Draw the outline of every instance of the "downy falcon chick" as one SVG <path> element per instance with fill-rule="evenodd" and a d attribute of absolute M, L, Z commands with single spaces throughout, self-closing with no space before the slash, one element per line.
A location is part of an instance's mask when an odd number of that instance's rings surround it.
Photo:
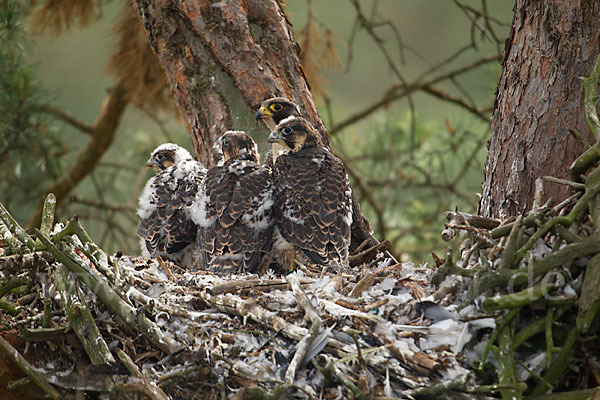
<path fill-rule="evenodd" d="M 140 241 L 141 250 L 144 257 L 156 257 L 160 256 L 182 266 L 193 266 L 193 250 L 195 246 L 197 228 L 190 216 L 189 208 L 194 200 L 199 186 L 206 173 L 206 169 L 191 157 L 189 152 L 180 146 L 170 143 L 166 143 L 156 147 L 146 165 L 159 170 L 157 174 L 148 180 L 140 196 L 137 213 L 140 218 L 137 230 Z"/>
<path fill-rule="evenodd" d="M 272 197 L 272 183 L 269 169 L 259 164 L 259 156 L 256 144 L 252 138 L 243 132 L 237 131 L 227 131 L 216 143 L 217 150 L 221 153 L 222 159 L 217 166 L 209 169 L 193 206 L 193 220 L 198 226 L 197 245 L 201 255 L 200 261 L 205 269 L 218 273 L 256 272 L 265 256 L 271 250 L 273 224 L 271 219 Z"/>

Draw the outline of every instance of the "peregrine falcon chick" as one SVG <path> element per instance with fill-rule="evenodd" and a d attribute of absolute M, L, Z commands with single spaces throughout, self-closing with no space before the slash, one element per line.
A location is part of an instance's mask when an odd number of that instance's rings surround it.
<path fill-rule="evenodd" d="M 217 147 L 223 158 L 217 166 L 209 169 L 193 206 L 192 219 L 198 225 L 197 246 L 201 254 L 200 260 L 204 268 L 219 274 L 245 272 L 256 272 L 264 258 L 270 251 L 272 244 L 272 228 L 271 209 L 273 204 L 271 175 L 269 169 L 259 164 L 259 156 L 256 144 L 252 138 L 243 132 L 237 131 L 228 131 L 217 141 Z"/>
<path fill-rule="evenodd" d="M 197 228 L 191 218 L 189 208 L 194 200 L 200 184 L 206 173 L 206 169 L 191 157 L 190 152 L 179 146 L 171 143 L 167 143 L 159 146 L 155 149 L 147 163 L 147 167 L 158 169 L 158 173 L 148 180 L 139 199 L 139 205 L 137 213 L 140 218 L 137 230 L 140 241 L 141 250 L 144 257 L 156 257 L 160 256 L 182 266 L 192 267 L 193 263 L 193 253 Z"/>
<path fill-rule="evenodd" d="M 300 116 L 300 111 L 298 106 L 292 102 L 282 97 L 275 97 L 263 101 L 259 109 L 256 113 L 256 120 L 263 120 L 270 132 L 274 131 L 277 124 L 282 121 L 282 120 L 291 116 Z M 265 156 L 267 165 L 272 168 L 277 158 L 288 150 L 285 146 L 283 146 L 278 142 L 273 142 L 270 154 Z"/>
<path fill-rule="evenodd" d="M 280 254 L 280 260 L 288 268 L 293 268 L 294 251 L 301 251 L 310 262 L 320 265 L 329 265 L 334 261 L 341 267 L 348 266 L 348 248 L 350 241 L 350 227 L 352 223 L 352 191 L 342 161 L 322 146 L 321 136 L 309 122 L 303 118 L 291 116 L 279 122 L 274 131 L 269 135 L 269 142 L 279 144 L 286 149 L 286 153 L 278 156 L 273 169 L 274 197 L 273 216 L 276 226 L 274 234 L 276 251 Z"/>

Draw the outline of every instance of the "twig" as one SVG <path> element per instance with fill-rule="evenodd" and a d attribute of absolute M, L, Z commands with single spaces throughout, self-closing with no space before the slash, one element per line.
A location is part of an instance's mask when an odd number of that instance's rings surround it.
<path fill-rule="evenodd" d="M 554 385 L 557 380 L 565 369 L 569 366 L 568 360 L 571 354 L 573 346 L 579 337 L 579 330 L 574 326 L 569 332 L 557 357 L 550 368 L 544 376 L 544 381 L 540 382 L 533 390 L 531 393 L 532 396 L 540 395 L 544 393 L 548 390 L 547 384 Z"/>
<path fill-rule="evenodd" d="M 401 83 L 405 88 L 408 84 L 408 83 L 385 46 L 382 38 L 378 36 L 374 29 L 376 25 L 372 22 L 368 20 L 361 10 L 360 2 L 357 0 L 350 0 L 356 11 L 358 20 L 363 27 L 379 48 L 380 51 L 383 55 L 387 62 L 389 67 Z M 410 112 L 410 145 L 411 153 L 415 146 L 416 122 L 416 115 L 414 103 L 411 93 L 406 93 Z"/>
<path fill-rule="evenodd" d="M 391 246 L 391 242 L 389 240 L 385 240 L 368 249 L 361 252 L 355 255 L 349 256 L 349 262 L 350 266 L 357 266 L 367 262 L 377 257 L 378 254 L 385 252 L 390 250 Z"/>
<path fill-rule="evenodd" d="M 27 328 L 23 329 L 19 335 L 19 338 L 24 341 L 44 341 L 63 340 L 65 335 L 67 332 L 67 328 L 60 327 L 58 328 L 45 328 L 29 329 Z"/>
<path fill-rule="evenodd" d="M 120 349 L 116 352 L 119 359 L 131 374 L 136 378 L 142 380 L 146 387 L 145 394 L 152 399 L 157 400 L 169 400 L 169 398 L 163 390 L 153 381 L 148 380 L 142 373 L 134 361 L 122 350 Z"/>
<path fill-rule="evenodd" d="M 471 278 L 475 276 L 478 271 L 474 269 L 470 269 L 459 267 L 454 264 L 453 260 L 452 249 L 448 248 L 445 259 L 442 265 L 437 269 L 432 278 L 432 285 L 439 286 L 448 275 L 458 275 Z"/>
<path fill-rule="evenodd" d="M 588 206 L 588 202 L 596 196 L 600 191 L 600 181 L 589 187 L 586 186 L 586 190 L 584 194 L 575 205 L 567 217 L 555 217 L 549 220 L 531 236 L 527 242 L 519 249 L 515 255 L 516 259 L 520 260 L 531 247 L 553 227 L 559 224 L 568 227 L 579 219 Z"/>
<path fill-rule="evenodd" d="M 16 278 L 11 280 L 4 284 L 0 284 L 0 298 L 4 296 L 5 294 L 14 289 L 21 286 L 26 286 L 28 282 L 23 279 L 19 278 Z"/>
<path fill-rule="evenodd" d="M 54 273 L 54 281 L 59 292 L 71 326 L 82 344 L 86 353 L 93 364 L 109 364 L 115 361 L 107 345 L 99 331 L 88 307 L 87 306 L 76 280 L 71 276 L 63 265 L 59 265 Z"/>
<path fill-rule="evenodd" d="M 241 290 L 252 289 L 256 288 L 262 291 L 284 289 L 288 287 L 288 282 L 283 279 L 268 280 L 266 279 L 248 279 L 244 280 L 238 280 L 226 282 L 207 289 L 211 295 L 218 295 L 226 293 L 232 293 Z M 304 278 L 299 278 L 300 285 L 306 285 L 314 283 L 314 279 Z"/>
<path fill-rule="evenodd" d="M 371 244 L 371 240 L 369 239 L 365 239 L 360 245 L 354 249 L 354 251 L 353 255 L 355 255 L 362 251 L 366 246 Z"/>
<path fill-rule="evenodd" d="M 93 134 L 93 126 L 87 124 L 81 121 L 70 115 L 63 110 L 49 104 L 40 106 L 40 110 L 46 113 L 51 114 L 60 119 L 84 133 L 91 135 Z"/>
<path fill-rule="evenodd" d="M 27 251 L 27 247 L 22 244 L 19 240 L 8 228 L 1 220 L 0 223 L 0 236 L 8 246 L 8 254 L 20 254 Z"/>
<path fill-rule="evenodd" d="M 10 214 L 6 209 L 2 203 L 0 203 L 0 218 L 4 223 L 10 232 L 11 232 L 18 238 L 20 242 L 24 243 L 27 247 L 32 252 L 36 250 L 35 242 L 27 233 Z"/>
<path fill-rule="evenodd" d="M 54 219 L 56 204 L 56 198 L 53 193 L 49 193 L 47 196 L 43 206 L 42 219 L 40 229 L 44 233 L 49 235 L 52 229 L 54 223 Z"/>
<path fill-rule="evenodd" d="M 349 389 L 354 395 L 356 399 L 363 400 L 368 400 L 368 396 L 364 393 L 338 369 L 333 361 L 330 361 L 323 355 L 319 361 L 315 360 L 312 361 L 313 365 L 324 375 L 330 378 L 330 379 L 334 377 L 341 383 Z"/>
<path fill-rule="evenodd" d="M 597 254 L 590 259 L 587 266 L 580 297 L 576 325 L 583 334 L 587 333 L 597 319 L 597 316 L 600 312 L 600 255 Z"/>
<path fill-rule="evenodd" d="M 246 301 L 234 295 L 212 295 L 205 290 L 199 293 L 201 299 L 213 307 L 219 310 L 230 314 L 242 316 L 250 319 L 275 331 L 281 333 L 292 340 L 299 341 L 306 337 L 308 330 L 290 323 L 259 305 L 251 301 Z M 330 338 L 326 347 L 328 351 L 338 356 L 343 357 L 347 356 L 350 352 L 349 347 L 336 339 Z"/>
<path fill-rule="evenodd" d="M 568 180 L 557 178 L 550 176 L 545 176 L 541 179 L 547 180 L 546 181 L 560 184 L 572 187 L 573 188 L 579 190 L 585 190 L 586 187 L 585 184 L 574 182 Z"/>
<path fill-rule="evenodd" d="M 91 207 L 121 212 L 136 212 L 136 206 L 129 204 L 116 204 L 108 203 L 101 201 L 86 199 L 76 195 L 72 195 L 69 200 L 72 202 L 77 203 Z"/>
<path fill-rule="evenodd" d="M 296 274 L 294 273 L 287 276 L 287 280 L 298 303 L 305 313 L 305 318 L 311 322 L 311 326 L 308 333 L 301 341 L 298 345 L 295 353 L 285 373 L 285 382 L 291 385 L 294 381 L 295 377 L 297 371 L 307 355 L 311 346 L 320 333 L 322 324 L 321 319 L 301 286 Z"/>
<path fill-rule="evenodd" d="M 72 190 L 81 180 L 92 172 L 102 156 L 103 156 L 110 146 L 115 136 L 116 129 L 128 103 L 125 97 L 125 91 L 122 84 L 118 83 L 111 88 L 107 97 L 93 126 L 93 133 L 90 138 L 85 147 L 81 149 L 73 163 L 66 173 L 51 184 L 47 191 L 49 193 L 54 193 L 56 197 L 56 205 L 59 206 Z M 40 225 L 43 204 L 39 204 L 37 208 L 31 215 L 27 224 L 28 229 L 32 230 Z"/>
<path fill-rule="evenodd" d="M 162 400 L 169 400 L 169 397 L 159 388 L 155 388 L 142 381 L 130 381 L 122 383 L 118 383 L 114 385 L 113 390 L 118 393 L 122 392 L 127 393 L 137 393 L 145 395 L 151 399 Z M 158 389 L 159 391 L 155 390 Z"/>
<path fill-rule="evenodd" d="M 70 270 L 101 300 L 112 313 L 117 314 L 126 323 L 131 327 L 143 334 L 159 348 L 169 354 L 174 352 L 181 346 L 169 335 L 164 335 L 158 327 L 144 315 L 128 304 L 106 283 L 86 266 L 84 262 L 80 262 L 74 261 L 78 258 L 76 254 L 67 255 L 51 242 L 49 238 L 40 231 L 36 229 L 36 235 L 53 255 Z"/>
<path fill-rule="evenodd" d="M 596 143 L 585 151 L 579 156 L 574 160 L 570 167 L 571 178 L 576 181 L 582 181 L 582 175 L 593 165 L 600 159 L 600 143 Z"/>
<path fill-rule="evenodd" d="M 363 291 L 364 291 L 371 287 L 375 280 L 376 274 L 374 273 L 367 273 L 363 278 L 359 280 L 355 286 L 349 294 L 350 297 L 357 298 L 361 296 Z"/>
<path fill-rule="evenodd" d="M 386 107 L 393 102 L 416 91 L 421 90 L 425 87 L 462 74 L 469 71 L 477 68 L 490 62 L 497 62 L 502 60 L 502 56 L 498 53 L 493 55 L 484 57 L 468 65 L 456 69 L 447 73 L 442 74 L 427 81 L 421 82 L 416 82 L 406 85 L 396 85 L 391 88 L 383 95 L 381 99 L 377 101 L 333 126 L 329 132 L 333 135 L 367 117 L 381 108 Z"/>
<path fill-rule="evenodd" d="M 527 305 L 543 297 L 548 294 L 550 290 L 557 287 L 557 284 L 553 283 L 546 283 L 542 282 L 542 283 L 529 287 L 522 291 L 494 297 L 489 297 L 484 300 L 483 305 L 486 311 L 490 312 L 502 309 L 510 309 Z"/>
<path fill-rule="evenodd" d="M 445 92 L 441 89 L 432 85 L 426 85 L 421 89 L 425 92 L 435 97 L 448 102 L 453 103 L 464 109 L 468 111 L 480 119 L 484 122 L 489 123 L 492 121 L 488 116 L 484 115 L 485 110 L 479 109 L 473 105 L 468 103 L 463 99 L 455 96 L 451 94 Z"/>

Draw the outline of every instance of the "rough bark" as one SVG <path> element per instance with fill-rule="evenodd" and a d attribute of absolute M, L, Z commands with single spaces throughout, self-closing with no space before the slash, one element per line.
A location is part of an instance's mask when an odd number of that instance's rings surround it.
<path fill-rule="evenodd" d="M 515 5 L 511 33 L 507 39 L 502 73 L 497 90 L 492 123 L 492 133 L 478 213 L 487 217 L 501 217 L 515 215 L 531 208 L 535 187 L 535 178 L 548 174 L 560 178 L 569 178 L 569 166 L 576 157 L 583 152 L 584 146 L 569 132 L 572 128 L 594 143 L 586 122 L 583 106 L 583 89 L 580 78 L 590 74 L 599 51 L 600 29 L 600 4 L 595 0 L 550 0 L 541 2 L 533 0 L 517 0 Z M 551 197 L 556 203 L 572 194 L 567 186 L 549 182 L 544 182 L 544 201 Z"/>
<path fill-rule="evenodd" d="M 176 101 L 190 132 L 198 160 L 209 167 L 213 162 L 213 142 L 228 129 L 244 130 L 266 143 L 267 131 L 254 120 L 254 115 L 261 101 L 269 97 L 280 96 L 288 98 L 300 106 L 301 112 L 320 132 L 326 145 L 330 146 L 329 136 L 318 113 L 301 65 L 299 47 L 293 38 L 289 23 L 279 2 L 275 0 L 233 0 L 217 3 L 207 0 L 133 0 L 134 9 L 165 72 Z M 370 227 L 360 213 L 356 200 L 351 249 L 369 237 Z"/>

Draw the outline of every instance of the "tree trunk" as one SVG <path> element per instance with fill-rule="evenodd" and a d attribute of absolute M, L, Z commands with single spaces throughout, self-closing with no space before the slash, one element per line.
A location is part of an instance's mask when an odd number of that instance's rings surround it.
<path fill-rule="evenodd" d="M 300 62 L 300 50 L 293 38 L 288 21 L 278 1 L 274 0 L 230 0 L 226 2 L 217 2 L 206 0 L 133 0 L 134 9 L 166 74 L 173 94 L 190 132 L 199 161 L 210 167 L 214 163 L 212 151 L 214 141 L 227 130 L 234 129 L 244 130 L 256 137 L 263 137 L 266 144 L 267 131 L 256 123 L 254 116 L 262 99 L 278 96 L 287 98 L 298 104 L 302 113 L 320 132 L 326 145 L 330 147 L 329 136 L 317 111 Z M 352 249 L 370 236 L 369 226 L 355 201 L 354 223 L 352 229 Z"/>
<path fill-rule="evenodd" d="M 329 145 L 328 135 L 318 114 L 300 63 L 299 48 L 294 41 L 282 8 L 276 0 L 235 0 L 219 3 L 207 0 L 134 0 L 134 7 L 148 36 L 151 45 L 165 70 L 179 108 L 188 126 L 199 160 L 207 165 L 212 163 L 212 143 L 228 129 L 253 130 L 253 126 L 261 130 L 266 139 L 267 132 L 255 123 L 254 114 L 262 100 L 276 96 L 289 98 L 300 106 L 302 112 L 321 132 L 325 141 Z"/>
<path fill-rule="evenodd" d="M 584 147 L 569 130 L 577 130 L 592 144 L 593 138 L 586 122 L 583 105 L 584 93 L 580 77 L 589 75 L 599 51 L 600 35 L 600 6 L 597 0 L 516 0 L 511 32 L 507 40 L 502 74 L 497 89 L 491 128 L 492 133 L 478 213 L 487 217 L 502 217 L 519 214 L 531 208 L 535 189 L 536 178 L 546 175 L 569 179 L 569 166 L 577 156 L 583 152 Z M 566 186 L 545 182 L 543 201 L 552 198 L 556 203 L 571 194 Z"/>

